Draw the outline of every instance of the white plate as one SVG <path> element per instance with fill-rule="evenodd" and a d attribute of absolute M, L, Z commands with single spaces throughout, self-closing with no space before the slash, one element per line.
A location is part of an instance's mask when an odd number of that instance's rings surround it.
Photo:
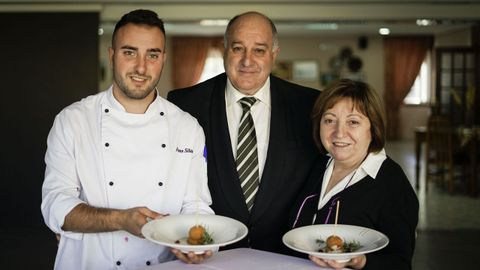
<path fill-rule="evenodd" d="M 213 250 L 221 246 L 224 246 L 239 241 L 247 235 L 248 231 L 247 227 L 242 223 L 232 218 L 216 215 L 206 215 L 186 214 L 184 215 L 173 215 L 151 221 L 145 224 L 142 228 L 142 233 L 145 238 L 153 242 L 169 247 L 178 249 L 186 253 L 190 251 L 200 254 L 208 250 Z M 203 225 L 211 235 L 214 243 L 205 245 L 190 245 L 185 242 L 191 227 L 197 225 Z M 180 243 L 175 242 L 180 241 Z"/>
<path fill-rule="evenodd" d="M 331 224 L 327 224 L 323 225 L 312 225 L 293 229 L 286 233 L 282 239 L 284 244 L 290 248 L 297 251 L 315 256 L 324 259 L 332 259 L 341 262 L 347 261 L 354 257 L 379 250 L 385 247 L 389 242 L 388 237 L 382 233 L 372 229 L 356 226 L 339 224 L 335 225 Z M 336 253 L 330 253 L 320 252 L 319 250 L 325 246 L 325 244 L 321 245 L 315 240 L 320 239 L 324 241 L 333 234 L 340 236 L 344 242 L 348 242 L 357 241 L 362 247 L 354 252 Z"/>

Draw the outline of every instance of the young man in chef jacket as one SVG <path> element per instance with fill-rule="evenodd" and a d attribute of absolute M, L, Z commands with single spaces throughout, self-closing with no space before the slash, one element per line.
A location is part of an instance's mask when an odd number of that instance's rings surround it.
<path fill-rule="evenodd" d="M 158 18 L 156 13 L 148 10 L 135 10 L 123 16 L 115 27 L 109 52 L 110 63 L 113 71 L 113 85 L 107 90 L 85 98 L 63 109 L 56 117 L 48 138 L 48 147 L 45 158 L 46 172 L 42 190 L 42 200 L 41 209 L 47 226 L 60 237 L 55 269 L 137 269 L 173 259 L 174 255 L 165 247 L 148 241 L 142 237 L 141 228 L 150 219 L 160 218 L 169 214 L 192 213 L 213 214 L 210 208 L 211 200 L 207 182 L 205 142 L 203 130 L 194 118 L 160 96 L 156 89 L 166 59 L 165 46 L 165 32 L 162 20 Z M 208 252 L 202 256 L 181 256 L 191 262 L 199 262 L 212 254 Z"/>

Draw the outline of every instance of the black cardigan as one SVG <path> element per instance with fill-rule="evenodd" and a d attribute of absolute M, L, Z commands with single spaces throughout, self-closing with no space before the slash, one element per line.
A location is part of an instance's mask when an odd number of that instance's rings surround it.
<path fill-rule="evenodd" d="M 415 245 L 415 232 L 418 220 L 418 199 L 412 187 L 400 166 L 389 157 L 383 162 L 375 180 L 368 176 L 332 197 L 321 209 L 317 211 L 323 176 L 325 172 L 328 159 L 324 157 L 317 160 L 304 189 L 293 208 L 290 217 L 290 225 L 292 227 L 298 215 L 296 227 L 311 225 L 314 214 L 318 213 L 314 224 L 323 224 L 326 218 L 333 199 L 340 196 L 341 206 L 338 223 L 354 225 L 371 228 L 381 232 L 388 236 L 390 243 L 383 249 L 373 253 L 366 254 L 367 262 L 364 269 L 412 269 L 411 263 Z M 314 195 L 306 201 L 300 213 L 298 213 L 305 198 Z M 334 223 L 334 213 L 327 223 Z M 300 256 L 297 252 L 292 254 Z"/>

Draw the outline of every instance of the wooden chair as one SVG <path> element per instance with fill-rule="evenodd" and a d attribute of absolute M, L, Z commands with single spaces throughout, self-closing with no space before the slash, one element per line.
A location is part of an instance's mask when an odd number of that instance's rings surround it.
<path fill-rule="evenodd" d="M 426 189 L 428 192 L 429 181 L 437 180 L 440 185 L 448 190 L 449 193 L 453 193 L 456 185 L 458 181 L 464 187 L 466 192 L 468 192 L 467 183 L 468 176 L 470 176 L 471 170 L 469 166 L 469 158 L 461 148 L 460 142 L 454 127 L 452 126 L 448 116 L 444 115 L 433 115 L 429 117 L 427 124 L 426 153 Z"/>
<path fill-rule="evenodd" d="M 452 177 L 453 172 L 450 168 L 453 163 L 451 150 L 452 140 L 452 130 L 448 116 L 442 115 L 431 115 L 428 120 L 427 124 L 426 153 L 426 189 L 428 192 L 429 182 L 435 180 L 443 186 Z"/>

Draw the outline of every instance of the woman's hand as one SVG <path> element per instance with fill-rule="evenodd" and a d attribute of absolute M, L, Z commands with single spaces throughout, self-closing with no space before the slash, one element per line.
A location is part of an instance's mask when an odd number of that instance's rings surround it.
<path fill-rule="evenodd" d="M 342 262 L 342 263 L 335 260 L 326 260 L 310 255 L 309 254 L 309 259 L 319 266 L 324 267 L 338 269 L 340 269 L 348 267 L 355 269 L 360 269 L 364 268 L 367 260 L 365 255 L 361 255 L 350 260 L 346 262 Z"/>
<path fill-rule="evenodd" d="M 187 253 L 182 253 L 180 250 L 176 249 L 171 249 L 171 252 L 180 260 L 188 264 L 197 264 L 201 263 L 206 259 L 210 258 L 213 254 L 214 253 L 210 250 L 205 251 L 205 253 L 201 254 L 195 254 L 195 253 L 191 251 Z"/>

